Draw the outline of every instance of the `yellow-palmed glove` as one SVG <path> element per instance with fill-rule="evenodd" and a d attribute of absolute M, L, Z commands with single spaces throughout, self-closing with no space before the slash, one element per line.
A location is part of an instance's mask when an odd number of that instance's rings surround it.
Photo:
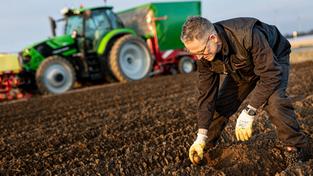
<path fill-rule="evenodd" d="M 199 163 L 203 158 L 203 154 L 206 143 L 207 138 L 208 138 L 206 134 L 208 130 L 202 129 L 202 133 L 200 133 L 201 129 L 199 129 L 199 131 L 197 135 L 197 137 L 195 141 L 192 145 L 189 150 L 189 158 L 193 164 L 199 164 Z"/>
<path fill-rule="evenodd" d="M 249 139 L 252 135 L 252 129 L 254 118 L 256 114 L 256 109 L 249 105 L 241 112 L 241 113 L 237 119 L 236 124 L 235 132 L 237 140 L 244 141 L 249 140 Z"/>

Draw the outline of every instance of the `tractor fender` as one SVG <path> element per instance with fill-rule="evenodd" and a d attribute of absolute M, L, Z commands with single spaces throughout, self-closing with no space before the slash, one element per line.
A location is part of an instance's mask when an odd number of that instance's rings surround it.
<path fill-rule="evenodd" d="M 135 34 L 134 30 L 126 28 L 117 28 L 119 29 L 115 29 L 106 34 L 102 39 L 99 44 L 97 51 L 98 55 L 103 55 L 105 52 L 110 41 L 115 38 L 119 36 L 121 36 L 127 34 L 136 35 L 136 32 Z"/>

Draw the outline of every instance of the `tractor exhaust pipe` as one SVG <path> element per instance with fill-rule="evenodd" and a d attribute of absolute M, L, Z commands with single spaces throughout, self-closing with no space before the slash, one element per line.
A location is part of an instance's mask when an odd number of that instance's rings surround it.
<path fill-rule="evenodd" d="M 56 36 L 56 21 L 51 17 L 49 17 L 49 20 L 52 34 L 53 37 Z"/>

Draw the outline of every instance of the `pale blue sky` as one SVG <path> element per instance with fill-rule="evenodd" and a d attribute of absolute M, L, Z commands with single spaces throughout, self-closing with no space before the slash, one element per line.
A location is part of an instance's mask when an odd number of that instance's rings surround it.
<path fill-rule="evenodd" d="M 0 22 L 1 26 L 0 31 L 0 52 L 16 52 L 29 45 L 47 38 L 51 34 L 47 16 L 52 16 L 55 18 L 61 18 L 60 11 L 63 7 L 79 7 L 80 3 L 86 6 L 100 6 L 104 4 L 104 0 L 57 0 L 53 1 L 49 0 L 0 0 L 1 4 L 0 9 Z M 267 23 L 275 24 L 282 32 L 283 34 L 290 33 L 293 31 L 307 31 L 313 29 L 313 0 L 226 0 L 202 0 L 202 15 L 213 22 L 230 18 L 244 16 L 256 17 Z M 142 4 L 152 2 L 147 0 L 107 0 L 107 4 L 113 6 L 115 11 L 119 11 Z M 154 2 L 161 2 L 167 0 L 151 0 Z"/>

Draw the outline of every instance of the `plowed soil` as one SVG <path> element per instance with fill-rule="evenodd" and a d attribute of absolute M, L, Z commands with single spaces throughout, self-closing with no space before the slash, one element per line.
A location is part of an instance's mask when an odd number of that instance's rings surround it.
<path fill-rule="evenodd" d="M 63 95 L 37 97 L 24 101 L 4 103 L 0 104 L 0 175 L 276 175 L 313 175 L 313 159 L 290 167 L 286 166 L 282 143 L 276 139 L 275 128 L 264 111 L 260 112 L 256 118 L 254 136 L 249 142 L 237 142 L 234 137 L 234 127 L 237 114 L 233 115 L 223 133 L 219 145 L 205 154 L 206 160 L 199 166 L 192 165 L 188 158 L 188 150 L 196 136 L 196 73 L 187 75 L 167 76 L 140 81 L 127 84 L 114 84 L 94 87 L 71 92 Z M 303 130 L 313 137 L 313 61 L 292 65 L 288 92 L 292 99 L 299 122 Z"/>

